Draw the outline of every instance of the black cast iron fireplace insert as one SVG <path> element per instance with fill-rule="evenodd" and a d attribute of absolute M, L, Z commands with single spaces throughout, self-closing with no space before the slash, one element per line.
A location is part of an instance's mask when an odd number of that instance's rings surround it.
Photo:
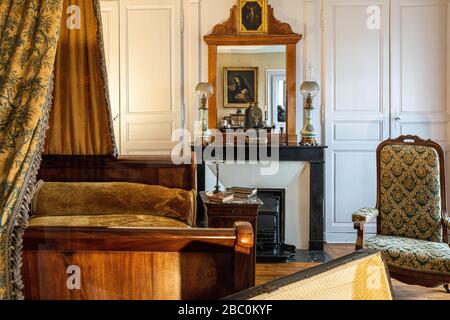
<path fill-rule="evenodd" d="M 285 244 L 285 189 L 258 189 L 258 197 L 264 202 L 259 211 L 257 226 L 257 249 L 256 258 L 258 262 L 287 262 L 295 258 L 296 250 L 295 246 Z"/>

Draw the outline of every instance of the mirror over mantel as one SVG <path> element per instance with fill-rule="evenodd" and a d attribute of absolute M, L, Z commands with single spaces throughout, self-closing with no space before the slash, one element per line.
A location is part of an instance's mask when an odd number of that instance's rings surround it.
<path fill-rule="evenodd" d="M 274 9 L 264 0 L 254 0 L 250 1 L 238 0 L 236 5 L 230 10 L 230 16 L 226 21 L 215 26 L 210 34 L 203 37 L 208 46 L 208 80 L 213 86 L 214 92 L 209 101 L 208 124 L 210 128 L 217 128 L 233 114 L 243 112 L 252 104 L 257 104 L 263 117 L 263 121 L 278 130 L 286 132 L 289 142 L 297 142 L 296 122 L 297 54 L 297 44 L 302 39 L 301 35 L 294 32 L 289 24 L 282 22 L 275 18 Z M 255 12 L 246 10 L 245 4 L 255 2 L 264 7 L 257 13 L 262 15 L 255 25 L 244 20 Z M 246 26 L 250 29 L 256 26 L 255 30 L 247 30 Z M 257 120 L 255 125 L 261 125 Z"/>

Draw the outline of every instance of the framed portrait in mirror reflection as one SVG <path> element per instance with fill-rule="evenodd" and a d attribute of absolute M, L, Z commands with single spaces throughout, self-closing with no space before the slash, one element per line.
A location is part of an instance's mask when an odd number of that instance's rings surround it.
<path fill-rule="evenodd" d="M 226 67 L 224 70 L 224 107 L 229 108 L 247 108 L 250 104 L 254 104 L 258 102 L 258 67 L 252 67 L 245 68 L 239 67 Z"/>
<path fill-rule="evenodd" d="M 238 0 L 238 34 L 268 34 L 268 7 L 267 0 Z"/>

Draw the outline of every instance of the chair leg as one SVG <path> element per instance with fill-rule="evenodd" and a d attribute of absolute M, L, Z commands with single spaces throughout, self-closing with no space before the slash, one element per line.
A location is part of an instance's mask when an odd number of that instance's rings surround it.
<path fill-rule="evenodd" d="M 445 284 L 447 285 L 444 285 L 444 287 L 446 291 L 446 292 L 450 294 L 450 289 L 449 284 Z"/>

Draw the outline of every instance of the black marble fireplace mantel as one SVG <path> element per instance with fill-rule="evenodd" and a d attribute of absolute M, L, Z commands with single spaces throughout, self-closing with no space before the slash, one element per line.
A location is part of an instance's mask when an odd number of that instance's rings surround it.
<path fill-rule="evenodd" d="M 310 165 L 310 228 L 309 250 L 323 250 L 324 246 L 324 239 L 325 195 L 325 154 L 326 146 L 309 147 L 305 147 L 294 144 L 289 145 L 279 145 L 279 162 L 308 162 Z M 259 148 L 266 148 L 262 154 L 267 154 L 271 157 L 271 148 L 263 144 L 261 145 L 246 145 L 234 146 L 234 160 L 248 161 L 250 153 L 259 155 Z M 197 169 L 197 175 L 198 191 L 205 191 L 205 174 L 206 166 L 205 161 L 198 162 Z M 224 159 L 231 160 L 227 155 L 227 147 L 224 145 L 219 157 L 213 152 L 210 157 L 206 157 L 206 162 L 216 160 L 223 161 Z M 198 153 L 202 152 L 202 148 L 192 148 L 197 154 L 198 159 L 200 155 Z M 202 220 L 203 214 L 200 208 L 199 217 Z M 216 150 L 219 147 L 215 146 Z"/>

